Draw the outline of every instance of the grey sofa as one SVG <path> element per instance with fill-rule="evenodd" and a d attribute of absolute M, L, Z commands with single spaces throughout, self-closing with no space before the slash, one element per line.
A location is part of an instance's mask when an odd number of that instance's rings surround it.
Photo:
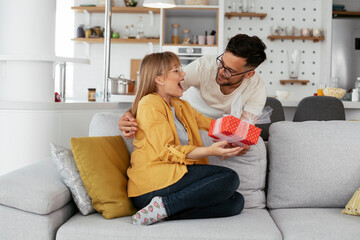
<path fill-rule="evenodd" d="M 245 185 L 252 181 L 263 190 L 266 181 L 266 198 L 257 192 L 252 200 L 250 192 L 245 198 L 248 204 L 240 215 L 226 218 L 168 221 L 147 227 L 132 225 L 129 217 L 106 220 L 98 212 L 87 216 L 81 215 L 73 202 L 68 188 L 63 184 L 51 159 L 44 160 L 0 177 L 0 240 L 15 239 L 55 239 L 59 240 L 74 239 L 80 240 L 99 239 L 225 239 L 276 240 L 339 239 L 343 240 L 360 239 L 360 217 L 341 214 L 341 211 L 360 185 L 360 155 L 357 150 L 360 143 L 360 122 L 332 121 L 310 121 L 301 123 L 287 122 L 278 122 L 271 125 L 269 140 L 267 144 L 267 160 L 255 165 L 253 158 L 247 162 L 239 158 L 229 159 L 234 163 L 242 160 L 240 179 Z M 90 136 L 119 135 L 120 131 L 116 128 L 119 115 L 111 113 L 102 113 L 94 116 L 90 128 Z M 252 146 L 252 151 L 259 155 L 264 144 L 261 139 L 257 146 Z M 247 167 L 253 167 L 260 173 L 264 172 L 264 176 L 247 174 Z M 265 201 L 266 207 L 259 204 L 251 205 L 255 196 Z M 202 131 L 202 137 L 205 144 L 210 144 L 211 140 Z M 127 140 L 127 146 L 131 152 L 131 144 Z M 214 159 L 210 159 L 212 163 L 216 163 Z M 245 193 L 247 189 L 239 189 Z"/>

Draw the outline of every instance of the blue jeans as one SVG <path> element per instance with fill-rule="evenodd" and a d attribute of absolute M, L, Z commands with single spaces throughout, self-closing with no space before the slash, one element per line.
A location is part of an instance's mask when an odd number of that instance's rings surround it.
<path fill-rule="evenodd" d="M 141 209 L 150 203 L 151 199 L 156 196 L 161 196 L 169 219 L 187 219 L 210 218 L 231 216 L 239 214 L 243 210 L 244 204 L 244 199 L 242 195 L 236 191 L 240 183 L 239 177 L 235 171 L 225 167 L 210 165 L 190 165 L 186 174 L 177 182 L 167 187 L 136 197 L 130 198 L 137 209 Z"/>

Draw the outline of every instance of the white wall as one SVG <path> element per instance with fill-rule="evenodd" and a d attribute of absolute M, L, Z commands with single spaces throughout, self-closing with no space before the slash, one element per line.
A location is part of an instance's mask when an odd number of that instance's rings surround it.
<path fill-rule="evenodd" d="M 320 82 L 325 82 L 329 80 L 330 76 L 330 58 L 331 24 L 331 2 L 320 0 L 302 0 L 304 1 L 290 0 L 285 1 L 281 0 L 256 0 L 255 12 L 266 13 L 268 14 L 262 21 L 258 18 L 250 18 L 244 17 L 240 18 L 234 17 L 230 19 L 225 18 L 225 43 L 234 35 L 238 33 L 243 33 L 260 37 L 267 46 L 267 60 L 259 66 L 258 71 L 267 88 L 267 92 L 269 96 L 275 96 L 276 90 L 287 90 L 291 92 L 289 99 L 300 99 L 307 96 L 313 95 L 316 91 L 316 85 Z M 279 40 L 271 41 L 267 38 L 271 33 L 271 26 L 294 26 L 298 28 L 319 28 L 325 31 L 325 41 L 318 42 L 298 40 Z M 289 79 L 288 72 L 287 50 L 296 49 L 301 50 L 300 61 L 299 80 L 309 80 L 310 82 L 306 86 L 300 85 L 281 85 L 279 81 Z M 225 12 L 231 12 L 232 0 L 225 0 Z"/>

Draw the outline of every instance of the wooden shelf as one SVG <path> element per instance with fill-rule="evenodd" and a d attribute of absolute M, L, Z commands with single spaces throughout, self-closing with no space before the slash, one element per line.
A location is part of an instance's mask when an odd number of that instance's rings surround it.
<path fill-rule="evenodd" d="M 277 39 L 282 39 L 299 40 L 311 40 L 315 42 L 322 41 L 326 38 L 322 37 L 311 37 L 295 36 L 281 36 L 275 35 L 272 35 L 268 36 L 268 40 L 269 38 L 272 42 L 273 41 Z"/>
<path fill-rule="evenodd" d="M 232 17 L 260 17 L 258 18 L 263 19 L 268 15 L 265 13 L 245 13 L 231 12 L 227 12 L 229 13 L 225 13 L 225 15 L 229 20 Z"/>
<path fill-rule="evenodd" d="M 359 17 L 360 19 L 360 12 L 358 11 L 333 11 L 333 17 Z"/>
<path fill-rule="evenodd" d="M 129 39 L 115 38 L 111 38 L 111 43 L 120 43 L 137 44 L 141 44 L 148 43 L 159 44 L 160 42 L 160 40 L 155 38 L 134 39 Z M 75 38 L 71 40 L 78 42 L 97 43 L 104 43 L 104 38 Z"/>
<path fill-rule="evenodd" d="M 112 7 L 112 12 L 115 13 L 147 13 L 150 11 L 151 11 L 155 14 L 159 14 L 160 13 L 160 9 L 151 8 L 139 7 Z M 105 7 L 71 7 L 71 9 L 76 11 L 79 12 L 99 13 L 105 13 Z"/>
<path fill-rule="evenodd" d="M 308 82 L 309 84 L 309 80 L 280 80 L 280 84 L 283 85 L 285 85 L 287 83 L 293 84 L 296 83 L 300 83 L 302 85 L 307 85 Z"/>
<path fill-rule="evenodd" d="M 217 44 L 212 45 L 202 44 L 176 44 L 164 43 L 163 46 L 170 46 L 185 47 L 200 47 L 198 46 L 207 47 L 217 47 Z"/>

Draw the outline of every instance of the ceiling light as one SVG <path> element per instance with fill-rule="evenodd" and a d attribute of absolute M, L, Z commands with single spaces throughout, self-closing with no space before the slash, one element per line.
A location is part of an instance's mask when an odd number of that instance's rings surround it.
<path fill-rule="evenodd" d="M 176 7 L 175 2 L 174 0 L 145 0 L 143 4 L 144 7 L 155 8 L 171 8 Z"/>

